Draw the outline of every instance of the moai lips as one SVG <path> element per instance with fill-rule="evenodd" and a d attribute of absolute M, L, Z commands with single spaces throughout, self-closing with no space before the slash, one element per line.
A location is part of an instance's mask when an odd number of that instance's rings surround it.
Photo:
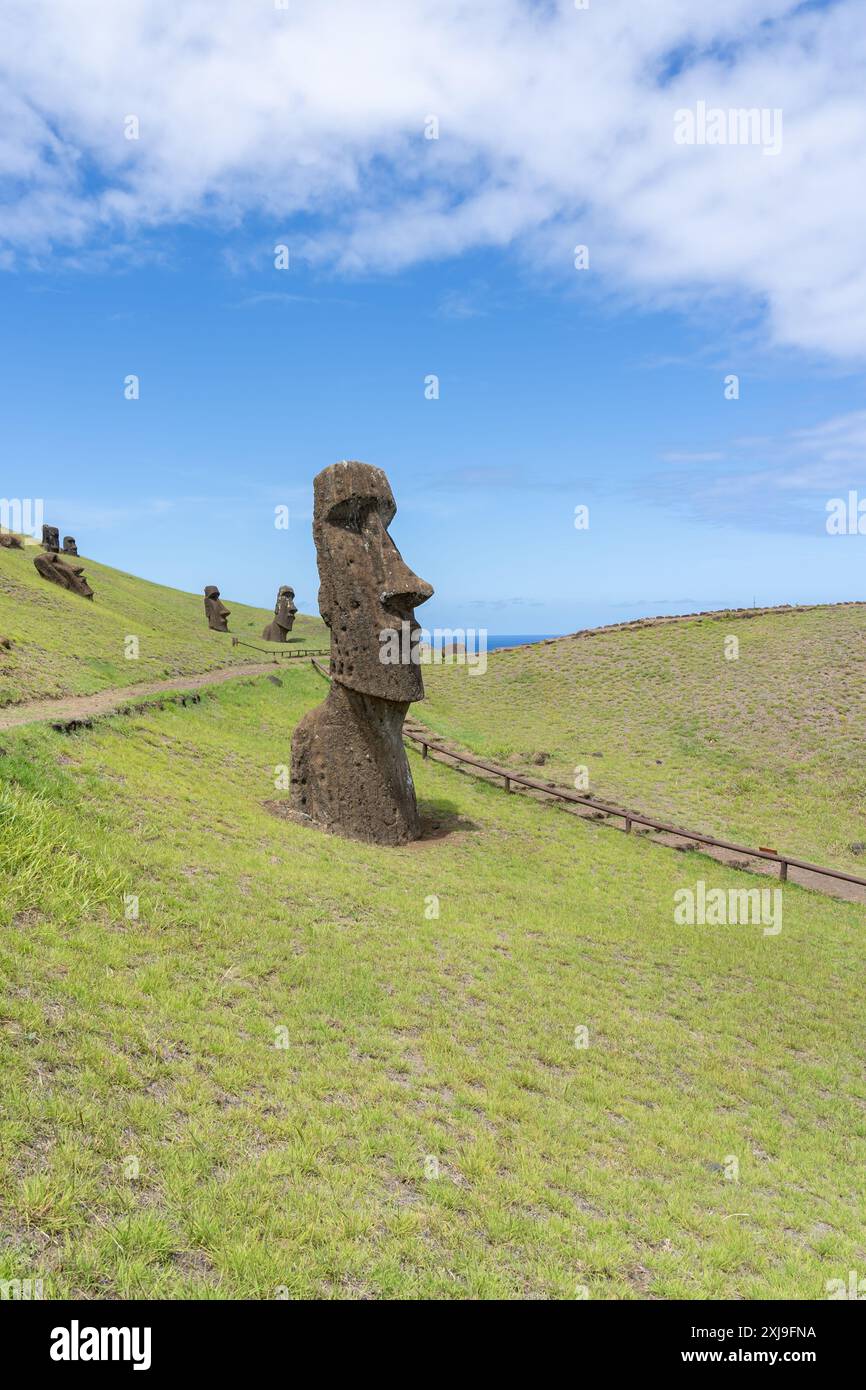
<path fill-rule="evenodd" d="M 206 587 L 204 591 L 204 606 L 209 626 L 212 630 L 220 632 L 228 632 L 228 625 L 227 621 L 230 611 L 221 602 L 219 589 L 212 585 Z"/>
<path fill-rule="evenodd" d="M 322 617 L 331 631 L 331 687 L 327 700 L 303 719 L 296 729 L 292 746 L 292 804 L 296 811 L 322 827 L 353 838 L 384 844 L 399 844 L 419 837 L 420 827 L 415 794 L 401 733 L 408 704 L 423 697 L 423 682 L 415 654 L 420 633 L 413 610 L 431 596 L 434 590 L 406 565 L 387 530 L 397 510 L 388 480 L 381 470 L 359 462 L 341 462 L 323 470 L 314 480 L 313 530 L 320 580 L 319 604 Z M 399 661 L 383 661 L 383 637 L 393 633 L 406 634 Z"/>
<path fill-rule="evenodd" d="M 297 609 L 294 603 L 294 590 L 289 586 L 283 586 L 279 589 L 274 612 L 274 619 L 264 629 L 262 633 L 263 639 L 274 642 L 286 642 L 288 635 L 292 628 Z"/>

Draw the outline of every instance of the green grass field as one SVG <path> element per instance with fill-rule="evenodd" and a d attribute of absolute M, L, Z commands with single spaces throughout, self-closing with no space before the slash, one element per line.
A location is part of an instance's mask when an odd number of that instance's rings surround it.
<path fill-rule="evenodd" d="M 686 886 L 767 887 L 767 881 L 607 830 L 410 755 L 428 832 L 418 844 L 392 851 L 327 837 L 285 815 L 284 777 L 295 722 L 326 693 L 321 677 L 302 664 L 215 688 L 198 703 L 107 719 L 70 738 L 41 725 L 5 731 L 0 740 L 0 1279 L 42 1279 L 46 1296 L 181 1298 L 814 1298 L 866 1259 L 862 1209 L 866 1089 L 862 1027 L 863 909 L 785 886 L 782 932 L 765 936 L 760 925 L 678 927 L 673 895 Z M 719 654 L 728 623 L 712 620 L 494 656 L 483 678 L 457 667 L 428 670 L 429 701 L 413 712 L 471 748 L 528 767 L 567 782 L 576 763 L 592 767 L 592 789 L 720 830 L 844 860 L 863 831 L 863 640 L 856 609 L 733 623 L 742 645 L 738 664 Z M 93 605 L 41 582 L 28 552 L 0 551 L 0 629 L 16 646 L 0 657 L 0 702 L 93 692 L 257 659 L 205 627 L 202 600 L 85 562 L 98 598 Z M 256 641 L 267 614 L 228 601 L 234 630 Z M 319 646 L 321 622 L 300 618 L 296 634 Z M 140 636 L 140 661 L 123 658 L 127 634 Z"/>
<path fill-rule="evenodd" d="M 199 705 L 113 719 L 72 737 L 33 727 L 3 735 L 0 853 L 3 857 L 0 1279 L 43 1278 L 46 1296 L 181 1298 L 823 1298 L 825 1281 L 864 1266 L 863 1187 L 866 1121 L 862 998 L 866 950 L 861 909 L 786 886 L 783 931 L 768 937 L 756 926 L 684 927 L 673 924 L 673 892 L 702 878 L 715 886 L 765 884 L 711 862 L 607 831 L 410 756 L 431 838 L 395 851 L 334 839 L 277 814 L 276 768 L 288 762 L 293 724 L 324 695 L 324 682 L 307 666 L 223 686 Z M 445 703 L 437 675 L 434 710 Z"/>
<path fill-rule="evenodd" d="M 587 767 L 591 793 L 717 836 L 786 850 L 800 857 L 866 875 L 866 606 L 841 606 L 788 614 L 778 612 L 745 620 L 709 618 L 629 632 L 611 632 L 489 655 L 487 673 L 471 675 L 468 667 L 427 667 L 424 673 L 428 699 L 413 711 L 428 726 L 477 753 L 572 787 L 577 767 Z M 726 638 L 739 639 L 738 659 L 726 659 Z M 534 760 L 545 754 L 543 775 Z"/>
<path fill-rule="evenodd" d="M 90 694 L 111 687 L 123 687 L 265 659 L 248 648 L 231 646 L 231 636 L 211 632 L 206 625 L 202 596 L 183 593 L 110 568 L 83 557 L 79 560 L 95 594 L 92 603 L 42 579 L 32 564 L 37 548 L 14 550 L 0 547 L 0 636 L 13 639 L 12 651 L 0 650 L 0 707 L 33 699 Z M 262 646 L 261 631 L 274 610 L 236 604 L 228 597 L 230 634 Z M 319 645 L 327 633 L 320 619 L 298 615 L 292 634 L 298 645 Z M 139 658 L 126 658 L 126 639 L 130 634 L 139 638 Z"/>

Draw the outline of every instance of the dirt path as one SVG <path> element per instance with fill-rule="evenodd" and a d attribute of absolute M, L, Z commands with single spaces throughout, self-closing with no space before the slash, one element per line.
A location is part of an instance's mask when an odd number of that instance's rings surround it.
<path fill-rule="evenodd" d="M 180 676 L 157 682 L 142 683 L 123 689 L 110 688 L 90 695 L 32 701 L 0 710 L 0 731 L 36 722 L 79 720 L 107 714 L 139 697 L 166 692 L 193 690 L 246 676 L 273 674 L 278 668 L 273 660 L 267 663 L 241 664 L 190 676 Z"/>

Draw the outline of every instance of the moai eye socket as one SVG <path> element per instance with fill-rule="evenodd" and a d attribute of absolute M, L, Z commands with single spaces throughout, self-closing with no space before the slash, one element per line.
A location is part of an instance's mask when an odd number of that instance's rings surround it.
<path fill-rule="evenodd" d="M 377 499 L 369 497 L 359 497 L 355 496 L 333 505 L 328 514 L 328 522 L 355 534 L 361 534 L 371 513 L 377 506 Z"/>

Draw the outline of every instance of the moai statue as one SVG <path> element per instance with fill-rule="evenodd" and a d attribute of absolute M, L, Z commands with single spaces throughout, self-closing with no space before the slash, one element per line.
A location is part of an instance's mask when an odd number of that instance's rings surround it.
<path fill-rule="evenodd" d="M 263 629 L 262 638 L 268 641 L 286 643 L 288 634 L 292 629 L 297 609 L 294 603 L 294 590 L 289 586 L 283 586 L 279 589 L 274 612 L 274 619 Z"/>
<path fill-rule="evenodd" d="M 394 846 L 418 838 L 420 825 L 414 788 L 402 738 L 403 721 L 410 702 L 424 698 L 414 608 L 431 597 L 433 589 L 406 565 L 387 531 L 397 508 L 387 478 L 380 469 L 358 462 L 341 462 L 324 469 L 314 480 L 313 533 L 320 579 L 319 610 L 331 633 L 331 688 L 324 703 L 306 715 L 296 728 L 292 743 L 291 800 L 294 810 L 320 827 L 357 839 Z"/>
<path fill-rule="evenodd" d="M 23 543 L 21 537 L 14 533 L 0 529 L 0 547 L 22 549 Z"/>
<path fill-rule="evenodd" d="M 34 565 L 42 577 L 86 598 L 93 600 L 93 591 L 83 576 L 83 567 L 70 565 L 57 553 L 50 552 L 46 554 L 34 556 Z"/>
<path fill-rule="evenodd" d="M 219 589 L 212 585 L 206 587 L 204 591 L 204 605 L 209 627 L 214 631 L 223 632 L 228 632 L 227 619 L 231 612 L 221 602 Z"/>
<path fill-rule="evenodd" d="M 75 538 L 67 535 L 63 540 L 63 554 L 66 555 L 78 556 L 77 544 Z"/>
<path fill-rule="evenodd" d="M 46 552 L 53 553 L 59 553 L 60 547 L 58 528 L 42 524 L 42 547 Z"/>

